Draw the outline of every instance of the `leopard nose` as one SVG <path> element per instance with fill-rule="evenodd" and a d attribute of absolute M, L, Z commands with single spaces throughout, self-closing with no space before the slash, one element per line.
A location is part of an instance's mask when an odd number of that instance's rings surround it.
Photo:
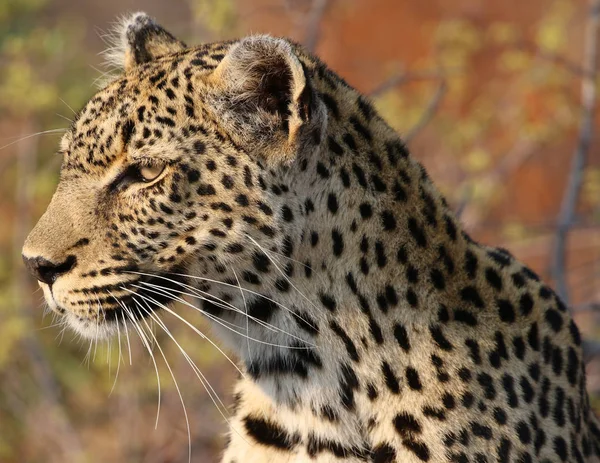
<path fill-rule="evenodd" d="M 76 256 L 70 255 L 61 263 L 54 263 L 42 257 L 29 257 L 23 256 L 24 263 L 27 268 L 34 277 L 41 282 L 52 285 L 60 275 L 67 273 L 75 267 L 76 263 Z"/>

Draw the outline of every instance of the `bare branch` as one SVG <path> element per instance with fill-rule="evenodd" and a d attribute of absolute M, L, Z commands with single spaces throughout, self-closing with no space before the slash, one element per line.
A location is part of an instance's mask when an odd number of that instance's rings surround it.
<path fill-rule="evenodd" d="M 600 23 L 600 0 L 590 0 L 591 6 L 588 19 L 585 44 L 583 68 L 585 71 L 581 86 L 582 110 L 582 117 L 578 142 L 574 156 L 572 160 L 571 169 L 566 189 L 564 193 L 559 215 L 552 261 L 552 274 L 556 282 L 556 288 L 560 297 L 567 303 L 569 298 L 565 272 L 566 258 L 566 242 L 569 231 L 575 219 L 577 204 L 588 153 L 593 133 L 593 126 L 596 103 L 596 94 L 595 83 L 597 60 L 597 42 Z"/>
<path fill-rule="evenodd" d="M 582 77 L 588 77 L 591 75 L 589 71 L 580 65 L 570 60 L 569 58 L 562 55 L 541 49 L 536 45 L 528 43 L 521 43 L 517 45 L 517 49 L 525 50 L 535 55 L 535 57 L 545 61 L 548 61 L 562 67 L 574 75 Z"/>
<path fill-rule="evenodd" d="M 443 74 L 438 68 L 433 70 L 429 70 L 405 72 L 400 72 L 395 74 L 375 87 L 369 94 L 372 99 L 380 96 L 386 92 L 406 83 L 415 81 L 426 80 L 445 80 L 446 74 Z"/>
<path fill-rule="evenodd" d="M 586 303 L 574 306 L 570 309 L 574 312 L 581 312 L 596 311 L 600 311 L 600 302 L 588 302 L 590 303 Z"/>
<path fill-rule="evenodd" d="M 585 364 L 587 364 L 593 360 L 596 357 L 600 355 L 600 342 L 591 340 L 584 340 L 582 343 L 583 355 L 583 359 Z"/>
<path fill-rule="evenodd" d="M 309 51 L 314 52 L 320 38 L 321 26 L 321 22 L 324 14 L 329 2 L 328 0 L 313 0 L 311 9 L 308 14 L 308 23 L 306 35 L 304 41 L 305 46 Z"/>
<path fill-rule="evenodd" d="M 442 79 L 435 93 L 431 99 L 427 107 L 419 120 L 403 137 L 404 142 L 408 144 L 431 120 L 435 115 L 447 90 L 447 84 L 444 78 Z"/>

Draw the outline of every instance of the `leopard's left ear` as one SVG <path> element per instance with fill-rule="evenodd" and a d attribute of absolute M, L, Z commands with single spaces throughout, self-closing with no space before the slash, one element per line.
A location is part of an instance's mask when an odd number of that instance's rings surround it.
<path fill-rule="evenodd" d="M 238 142 L 256 152 L 261 156 L 276 161 L 290 161 L 308 144 L 319 144 L 326 119 L 326 112 L 313 87 L 310 75 L 297 54 L 295 47 L 288 40 L 262 35 L 248 37 L 232 45 L 214 72 L 213 78 L 215 100 L 212 102 L 229 132 Z"/>
<path fill-rule="evenodd" d="M 139 65 L 153 60 L 158 57 L 180 51 L 186 48 L 185 44 L 159 25 L 146 13 L 138 12 L 125 17 L 118 23 L 109 39 L 112 45 L 105 53 L 108 64 L 127 71 Z"/>

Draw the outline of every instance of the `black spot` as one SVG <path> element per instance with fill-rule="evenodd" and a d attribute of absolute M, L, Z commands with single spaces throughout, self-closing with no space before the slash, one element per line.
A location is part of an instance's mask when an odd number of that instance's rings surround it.
<path fill-rule="evenodd" d="M 579 360 L 577 354 L 573 348 L 574 347 L 569 347 L 568 351 L 567 360 L 567 367 L 566 371 L 569 382 L 572 386 L 576 386 L 578 374 L 579 368 Z"/>
<path fill-rule="evenodd" d="M 342 234 L 336 229 L 332 230 L 333 252 L 335 256 L 339 256 L 343 253 L 344 247 L 344 243 Z"/>
<path fill-rule="evenodd" d="M 394 328 L 394 335 L 399 345 L 405 352 L 409 352 L 410 348 L 410 343 L 407 331 L 405 327 L 401 324 L 397 323 Z"/>
<path fill-rule="evenodd" d="M 498 407 L 496 407 L 493 412 L 494 420 L 500 425 L 505 425 L 507 422 L 507 416 L 506 412 L 502 409 Z"/>
<path fill-rule="evenodd" d="M 470 279 L 474 279 L 476 276 L 478 266 L 478 262 L 477 258 L 473 252 L 468 249 L 465 254 L 465 270 Z"/>
<path fill-rule="evenodd" d="M 513 343 L 515 354 L 520 360 L 523 360 L 525 355 L 526 346 L 524 341 L 522 337 L 518 336 L 513 339 Z"/>
<path fill-rule="evenodd" d="M 325 308 L 331 312 L 334 312 L 336 309 L 336 302 L 334 298 L 330 295 L 324 293 L 320 293 L 319 296 L 321 302 L 325 307 Z"/>
<path fill-rule="evenodd" d="M 367 188 L 367 183 L 365 175 L 363 169 L 355 163 L 353 165 L 353 171 L 359 183 L 363 188 Z"/>
<path fill-rule="evenodd" d="M 563 319 L 561 315 L 557 310 L 551 308 L 546 310 L 545 315 L 546 320 L 550 326 L 555 332 L 559 332 L 562 328 L 563 324 Z"/>
<path fill-rule="evenodd" d="M 477 307 L 481 309 L 484 307 L 484 303 L 478 291 L 475 287 L 471 286 L 467 286 L 462 289 L 460 294 L 463 301 L 471 303 Z"/>
<path fill-rule="evenodd" d="M 287 451 L 293 450 L 298 444 L 300 440 L 300 436 L 296 433 L 290 434 L 284 429 L 277 424 L 271 421 L 249 415 L 244 418 L 244 425 L 248 435 L 259 443 L 263 445 L 276 448 Z"/>
<path fill-rule="evenodd" d="M 510 441 L 506 438 L 502 438 L 502 439 L 497 449 L 497 454 L 498 456 L 497 461 L 502 463 L 510 461 L 510 457 L 511 445 Z"/>
<path fill-rule="evenodd" d="M 421 433 L 422 429 L 421 425 L 417 419 L 411 414 L 407 412 L 403 412 L 396 415 L 393 421 L 394 426 L 399 435 L 404 438 L 411 438 Z"/>
<path fill-rule="evenodd" d="M 504 322 L 509 323 L 513 323 L 515 320 L 515 313 L 513 305 L 508 300 L 504 299 L 498 299 L 497 303 L 500 319 Z"/>
<path fill-rule="evenodd" d="M 193 146 L 194 152 L 199 155 L 203 154 L 205 152 L 206 148 L 205 144 L 201 141 L 200 140 L 196 140 L 195 142 L 194 140 Z"/>
<path fill-rule="evenodd" d="M 135 131 L 135 126 L 133 120 L 129 119 L 123 124 L 121 134 L 123 146 L 126 147 L 129 143 L 132 135 Z"/>
<path fill-rule="evenodd" d="M 356 151 L 357 146 L 353 136 L 349 133 L 345 133 L 342 138 L 344 142 L 352 151 Z"/>
<path fill-rule="evenodd" d="M 430 277 L 433 284 L 435 288 L 439 290 L 443 290 L 445 287 L 445 281 L 443 273 L 438 269 L 437 268 L 433 268 L 430 272 Z"/>
<path fill-rule="evenodd" d="M 209 184 L 202 184 L 197 188 L 197 193 L 202 196 L 207 196 L 214 195 L 217 193 L 216 192 L 213 186 Z"/>
<path fill-rule="evenodd" d="M 293 214 L 291 210 L 288 206 L 284 205 L 282 208 L 282 216 L 285 222 L 292 222 L 293 220 Z"/>
<path fill-rule="evenodd" d="M 374 448 L 372 452 L 372 463 L 394 463 L 396 460 L 396 451 L 391 446 L 386 443 L 381 443 Z"/>
<path fill-rule="evenodd" d="M 486 373 L 480 373 L 477 378 L 478 381 L 481 387 L 483 388 L 486 399 L 493 400 L 496 396 L 496 391 L 494 385 L 493 378 Z"/>
<path fill-rule="evenodd" d="M 396 220 L 392 212 L 386 210 L 381 213 L 381 218 L 384 230 L 388 231 L 392 231 L 396 229 Z"/>
<path fill-rule="evenodd" d="M 562 461 L 567 461 L 568 455 L 568 448 L 566 443 L 563 437 L 557 435 L 554 439 L 554 449 L 556 453 Z"/>
<path fill-rule="evenodd" d="M 273 314 L 278 308 L 277 304 L 269 300 L 260 298 L 255 301 L 249 304 L 247 310 L 248 315 L 252 318 L 255 318 L 261 321 L 266 322 L 271 318 Z"/>
<path fill-rule="evenodd" d="M 329 112 L 333 115 L 335 119 L 339 119 L 340 113 L 339 114 L 339 109 L 335 100 L 332 96 L 326 93 L 321 93 L 321 97 L 327 108 Z"/>
<path fill-rule="evenodd" d="M 385 267 L 387 263 L 387 257 L 385 253 L 384 245 L 382 241 L 377 241 L 375 244 L 375 250 L 377 262 L 377 265 L 381 268 Z"/>
<path fill-rule="evenodd" d="M 471 313 L 465 310 L 461 309 L 456 309 L 454 312 L 454 321 L 458 322 L 463 323 L 469 326 L 477 326 L 477 320 L 475 316 Z"/>
<path fill-rule="evenodd" d="M 339 206 L 338 205 L 338 201 L 336 196 L 333 192 L 328 195 L 328 207 L 329 211 L 333 214 L 336 214 L 338 210 Z"/>
<path fill-rule="evenodd" d="M 405 190 L 403 186 L 396 180 L 394 183 L 393 192 L 395 201 L 401 202 L 405 202 L 407 199 L 407 195 Z"/>
<path fill-rule="evenodd" d="M 341 368 L 342 376 L 340 383 L 340 396 L 342 404 L 346 409 L 350 410 L 354 409 L 354 391 L 358 389 L 359 387 L 358 379 L 353 369 L 347 364 L 343 364 Z"/>
<path fill-rule="evenodd" d="M 430 326 L 430 332 L 432 337 L 437 346 L 443 350 L 447 351 L 451 351 L 454 347 L 451 343 L 445 336 L 442 331 L 442 329 L 438 326 Z"/>
<path fill-rule="evenodd" d="M 417 268 L 412 265 L 408 265 L 407 269 L 406 270 L 406 276 L 407 280 L 411 283 L 417 283 L 419 274 Z"/>
<path fill-rule="evenodd" d="M 414 217 L 410 217 L 408 221 L 408 228 L 413 238 L 420 247 L 426 247 L 427 243 L 427 240 L 424 232 Z"/>
<path fill-rule="evenodd" d="M 317 162 L 317 172 L 321 178 L 325 178 L 323 179 L 329 178 L 330 174 L 329 170 L 326 167 L 323 163 L 319 162 Z"/>
<path fill-rule="evenodd" d="M 265 273 L 269 272 L 270 268 L 270 261 L 269 259 L 264 253 L 260 252 L 255 252 L 253 255 L 253 263 L 255 268 L 261 272 Z"/>
<path fill-rule="evenodd" d="M 540 346 L 539 343 L 539 335 L 537 323 L 534 322 L 531 326 L 528 333 L 528 342 L 530 346 L 530 347 L 537 351 L 539 351 Z"/>
<path fill-rule="evenodd" d="M 490 267 L 488 267 L 485 271 L 485 276 L 487 281 L 492 287 L 498 291 L 501 291 L 503 286 L 501 277 L 500 276 L 496 270 Z"/>
<path fill-rule="evenodd" d="M 472 433 L 476 436 L 482 438 L 486 440 L 491 440 L 493 436 L 492 429 L 488 426 L 482 425 L 478 423 L 474 422 L 470 423 Z"/>
<path fill-rule="evenodd" d="M 446 215 L 444 217 L 446 229 L 446 232 L 451 239 L 452 241 L 456 241 L 457 235 L 457 229 L 452 218 Z"/>
<path fill-rule="evenodd" d="M 520 421 L 517 425 L 516 429 L 517 435 L 518 436 L 520 441 L 524 444 L 529 444 L 531 441 L 531 432 L 529 427 L 524 421 Z"/>
<path fill-rule="evenodd" d="M 475 364 L 481 364 L 481 357 L 480 352 L 479 345 L 477 341 L 472 339 L 466 339 L 465 344 L 469 349 L 470 354 L 471 358 Z"/>
<path fill-rule="evenodd" d="M 335 155 L 340 156 L 343 154 L 343 149 L 330 135 L 328 138 L 328 142 L 329 150 L 335 154 Z"/>
<path fill-rule="evenodd" d="M 529 293 L 524 293 L 521 297 L 519 301 L 519 307 L 520 311 L 523 316 L 526 316 L 530 314 L 532 310 L 534 305 L 534 301 Z"/>
<path fill-rule="evenodd" d="M 370 401 L 374 401 L 378 396 L 378 392 L 375 386 L 371 383 L 370 382 L 367 386 L 367 395 Z"/>
<path fill-rule="evenodd" d="M 315 337 L 319 332 L 319 327 L 316 321 L 311 318 L 307 313 L 298 311 L 294 313 L 294 319 L 296 323 L 299 327 L 307 332 Z"/>
<path fill-rule="evenodd" d="M 382 364 L 382 371 L 385 381 L 386 385 L 390 391 L 394 394 L 398 394 L 400 391 L 400 387 L 399 382 L 396 376 L 388 363 L 384 361 Z"/>
<path fill-rule="evenodd" d="M 342 340 L 350 357 L 353 361 L 358 362 L 359 360 L 359 356 L 355 345 L 347 334 L 335 321 L 330 321 L 330 327 L 335 334 Z"/>
<path fill-rule="evenodd" d="M 366 203 L 362 203 L 361 205 L 360 203 L 359 209 L 361 216 L 363 219 L 367 219 L 371 217 L 372 215 L 372 208 L 370 204 Z"/>
<path fill-rule="evenodd" d="M 354 116 L 351 116 L 350 119 L 349 119 L 355 131 L 368 141 L 372 141 L 372 136 L 368 129 L 362 125 L 358 119 Z"/>
<path fill-rule="evenodd" d="M 406 292 L 406 299 L 408 303 L 411 307 L 416 308 L 418 305 L 418 298 L 415 292 L 412 288 L 409 288 Z"/>
<path fill-rule="evenodd" d="M 422 390 L 422 384 L 418 373 L 417 370 L 412 367 L 407 367 L 406 370 L 406 377 L 408 385 L 412 390 L 416 390 L 418 391 Z"/>
<path fill-rule="evenodd" d="M 406 439 L 402 441 L 404 447 L 405 447 L 410 451 L 414 453 L 420 460 L 425 461 L 429 461 L 430 455 L 429 449 L 428 449 L 427 445 L 422 442 L 418 441 L 410 440 Z"/>

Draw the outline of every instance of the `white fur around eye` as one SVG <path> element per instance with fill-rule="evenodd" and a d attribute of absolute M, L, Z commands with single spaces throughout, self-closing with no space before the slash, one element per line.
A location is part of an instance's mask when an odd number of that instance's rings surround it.
<path fill-rule="evenodd" d="M 139 169 L 140 174 L 144 180 L 144 181 L 149 182 L 155 180 L 163 171 L 166 165 L 162 164 L 152 164 L 154 165 L 141 166 Z"/>

